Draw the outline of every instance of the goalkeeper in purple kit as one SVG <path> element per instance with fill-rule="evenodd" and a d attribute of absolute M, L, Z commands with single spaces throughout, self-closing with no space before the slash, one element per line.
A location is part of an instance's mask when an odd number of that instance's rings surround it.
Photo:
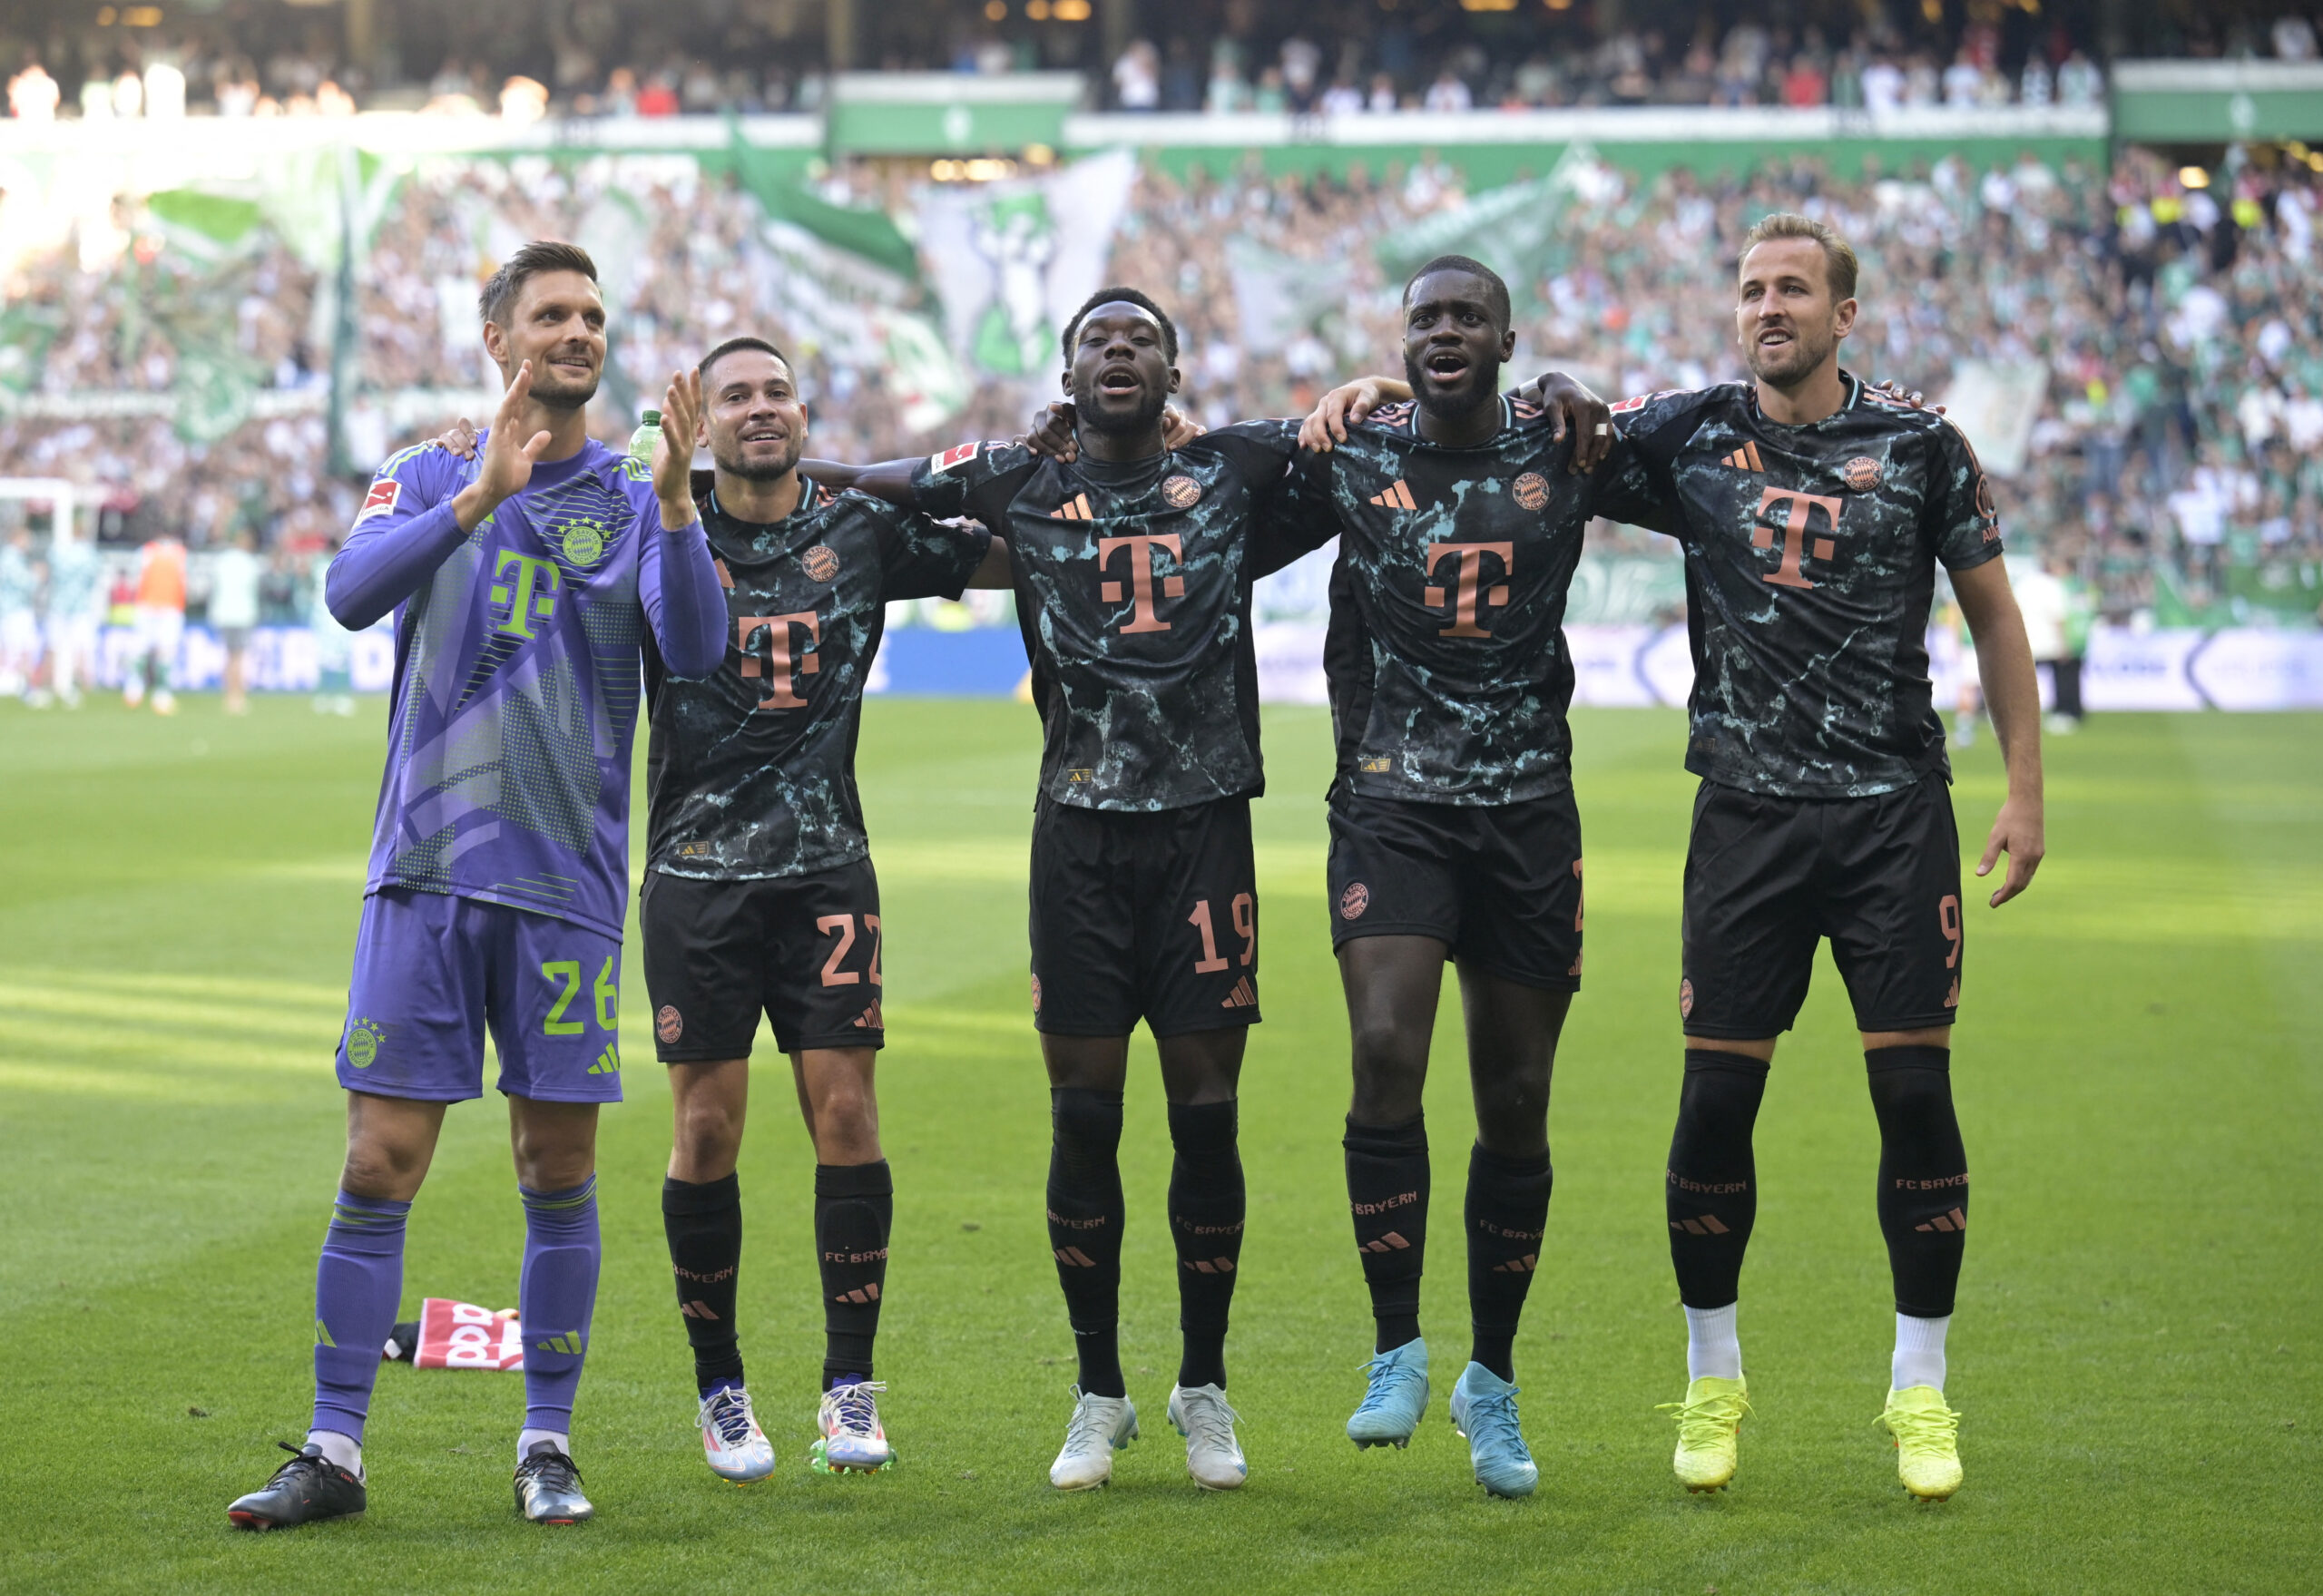
<path fill-rule="evenodd" d="M 569 1523 L 592 1513 L 571 1456 L 571 1413 L 591 1327 L 599 1265 L 593 1157 L 598 1104 L 621 1100 L 617 988 L 626 903 L 629 774 L 646 634 L 672 675 L 707 677 L 723 661 L 727 607 L 689 486 L 690 452 L 664 446 L 649 468 L 589 439 L 585 417 L 606 357 L 605 314 L 590 257 L 569 243 L 533 242 L 514 254 L 482 289 L 483 338 L 508 387 L 474 459 L 419 446 L 392 456 L 380 470 L 327 580 L 330 612 L 352 630 L 396 615 L 397 661 L 389 739 L 338 1073 L 348 1094 L 348 1154 L 319 1268 L 315 1316 L 315 1405 L 305 1444 L 265 1486 L 229 1506 L 237 1526 L 270 1529 L 364 1511 L 363 1427 L 373 1384 L 399 1302 L 406 1215 L 426 1173 L 447 1103 L 480 1096 L 486 1028 L 496 1050 L 527 1233 L 519 1290 L 527 1404 L 515 1481 L 517 1507 L 534 1523 Z M 665 438 L 691 440 L 700 406 L 698 377 L 681 374 L 664 397 Z"/>

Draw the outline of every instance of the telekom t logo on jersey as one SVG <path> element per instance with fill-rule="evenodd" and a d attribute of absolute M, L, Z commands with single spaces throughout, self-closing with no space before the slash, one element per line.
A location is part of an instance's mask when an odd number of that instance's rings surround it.
<path fill-rule="evenodd" d="M 1820 507 L 1835 533 L 1843 504 L 1837 498 L 1769 486 L 1762 490 L 1761 499 L 1753 517 L 1751 546 L 1761 550 L 1774 547 L 1775 529 L 1767 518 L 1769 510 L 1778 505 L 1788 506 L 1782 523 L 1782 553 L 1778 570 L 1762 577 L 1769 584 L 1810 590 L 1818 584 L 1806 579 L 1801 573 L 1802 561 L 1810 553 L 1816 559 L 1828 561 L 1835 557 L 1835 543 L 1830 537 L 1808 537 L 1810 510 Z"/>
<path fill-rule="evenodd" d="M 1152 551 L 1157 546 L 1165 548 L 1173 558 L 1182 562 L 1181 541 L 1178 534 L 1138 534 L 1101 538 L 1098 543 L 1098 564 L 1101 573 L 1108 567 L 1114 553 L 1124 548 L 1130 551 L 1130 590 L 1133 604 L 1132 619 L 1119 629 L 1124 633 L 1154 632 L 1170 629 L 1171 623 L 1157 618 Z M 1123 598 L 1123 585 L 1117 580 L 1104 580 L 1101 586 L 1101 602 L 1118 604 Z M 1184 578 L 1180 575 L 1167 575 L 1161 582 L 1161 595 L 1174 598 L 1184 596 Z"/>
<path fill-rule="evenodd" d="M 1513 543 L 1436 543 L 1428 544 L 1426 575 L 1435 577 L 1438 565 L 1448 556 L 1456 560 L 1456 581 L 1448 596 L 1454 623 L 1439 632 L 1439 636 L 1477 639 L 1488 638 L 1493 634 L 1478 623 L 1480 602 L 1505 607 L 1511 595 L 1505 581 L 1485 589 L 1482 587 L 1485 558 L 1496 557 L 1504 578 L 1513 573 Z M 1442 608 L 1447 604 L 1447 589 L 1432 583 L 1423 588 L 1423 602 L 1431 608 Z"/>
<path fill-rule="evenodd" d="M 761 700 L 756 709 L 790 709 L 806 707 L 806 701 L 796 690 L 797 677 L 818 673 L 819 662 L 814 652 L 805 652 L 794 659 L 792 628 L 804 628 L 809 649 L 819 641 L 819 622 L 813 611 L 774 616 L 747 616 L 737 619 L 737 646 L 742 655 L 739 674 L 746 680 L 768 680 L 770 683 L 769 696 Z M 753 644 L 754 635 L 765 638 L 764 657 Z"/>
<path fill-rule="evenodd" d="M 495 622 L 495 631 L 527 641 L 536 637 L 532 622 L 551 621 L 555 613 L 556 595 L 561 590 L 561 573 L 554 562 L 503 549 L 495 557 L 493 583 L 488 590 L 488 602 L 495 606 L 507 605 L 506 612 Z"/>

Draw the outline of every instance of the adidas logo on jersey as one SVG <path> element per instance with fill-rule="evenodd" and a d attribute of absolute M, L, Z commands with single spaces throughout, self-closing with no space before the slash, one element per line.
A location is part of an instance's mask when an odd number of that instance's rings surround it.
<path fill-rule="evenodd" d="M 1916 1231 L 1936 1233 L 1952 1233 L 1965 1231 L 1965 1220 L 1964 1210 L 1957 1207 L 1946 1213 L 1915 1227 Z"/>
<path fill-rule="evenodd" d="M 1231 991 L 1221 1004 L 1221 1007 L 1231 1008 L 1256 1006 L 1257 1003 L 1254 988 L 1249 975 L 1240 978 Z"/>
<path fill-rule="evenodd" d="M 1733 453 L 1721 458 L 1720 464 L 1738 469 L 1751 472 L 1763 472 L 1765 468 L 1761 461 L 1754 441 L 1746 443 L 1743 446 Z"/>
<path fill-rule="evenodd" d="M 1085 493 L 1081 493 L 1052 513 L 1050 518 L 1087 521 L 1093 519 L 1093 514 Z"/>
<path fill-rule="evenodd" d="M 1370 496 L 1367 502 L 1372 504 L 1411 511 L 1416 507 L 1407 485 L 1400 477 L 1380 494 Z"/>
<path fill-rule="evenodd" d="M 608 1043 L 601 1054 L 588 1068 L 586 1072 L 595 1074 L 618 1074 L 621 1068 L 617 1053 L 617 1043 Z"/>

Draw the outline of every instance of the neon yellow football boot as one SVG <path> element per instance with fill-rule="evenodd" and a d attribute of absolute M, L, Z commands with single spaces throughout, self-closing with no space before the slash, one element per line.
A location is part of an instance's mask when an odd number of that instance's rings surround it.
<path fill-rule="evenodd" d="M 1940 1390 L 1923 1385 L 1889 1392 L 1884 1412 L 1877 1419 L 1895 1437 L 1899 1481 L 1913 1496 L 1924 1501 L 1943 1501 L 1955 1494 L 1964 1480 L 1957 1447 L 1958 1413 L 1946 1406 Z"/>
<path fill-rule="evenodd" d="M 1749 1411 L 1746 1379 L 1703 1376 L 1691 1380 L 1683 1403 L 1660 1405 L 1656 1411 L 1672 1413 L 1680 1432 L 1672 1465 L 1678 1480 L 1691 1493 L 1717 1492 L 1730 1483 L 1737 1469 L 1739 1425 Z"/>

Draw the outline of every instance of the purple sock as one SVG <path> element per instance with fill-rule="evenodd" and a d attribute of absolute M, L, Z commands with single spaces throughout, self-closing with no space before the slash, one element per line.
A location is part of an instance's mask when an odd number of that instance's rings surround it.
<path fill-rule="evenodd" d="M 395 1323 L 401 1293 L 406 1223 L 411 1203 L 360 1198 L 339 1190 L 319 1259 L 316 1291 L 315 1400 L 310 1428 L 343 1433 L 361 1443 L 368 1408 L 386 1341 Z"/>
<path fill-rule="evenodd" d="M 527 1406 L 524 1427 L 570 1434 L 573 1397 L 579 1382 L 602 1258 L 593 1175 L 581 1185 L 567 1191 L 543 1193 L 519 1187 L 526 1215 L 526 1240 L 519 1294 Z"/>

